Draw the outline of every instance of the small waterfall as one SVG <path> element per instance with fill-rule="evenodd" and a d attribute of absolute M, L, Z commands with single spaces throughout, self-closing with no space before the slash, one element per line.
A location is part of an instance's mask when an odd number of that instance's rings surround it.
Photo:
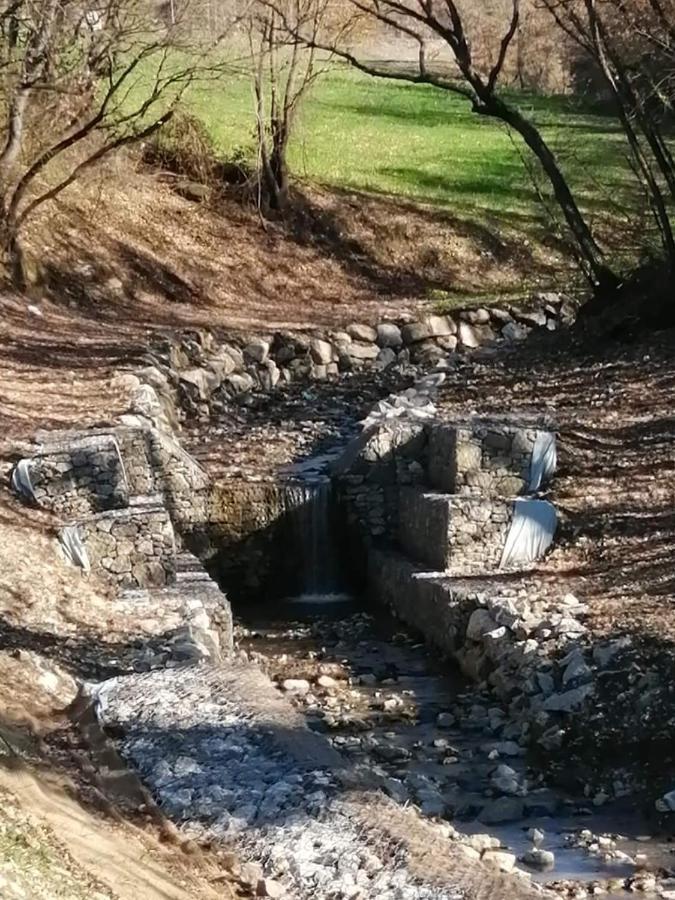
<path fill-rule="evenodd" d="M 333 526 L 332 485 L 328 479 L 314 481 L 289 483 L 285 488 L 285 505 L 292 534 L 293 550 L 298 556 L 299 587 L 298 596 L 294 599 L 299 602 L 333 602 L 347 599 L 347 595 L 339 590 L 341 584 L 336 536 Z"/>

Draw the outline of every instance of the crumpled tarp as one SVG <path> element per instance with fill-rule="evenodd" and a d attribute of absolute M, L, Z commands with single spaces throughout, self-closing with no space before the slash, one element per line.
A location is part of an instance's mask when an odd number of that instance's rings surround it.
<path fill-rule="evenodd" d="M 527 498 L 518 498 L 514 504 L 514 514 L 500 563 L 500 569 L 526 565 L 542 557 L 552 542 L 557 526 L 557 515 L 555 507 L 547 501 Z"/>
<path fill-rule="evenodd" d="M 21 459 L 13 469 L 11 479 L 11 488 L 19 495 L 34 501 L 36 500 L 34 489 L 31 476 L 33 463 L 31 459 Z"/>
<path fill-rule="evenodd" d="M 529 481 L 529 491 L 536 491 L 551 479 L 556 469 L 557 461 L 556 439 L 554 434 L 542 431 L 538 433 L 534 445 L 531 458 Z"/>
<path fill-rule="evenodd" d="M 71 564 L 82 569 L 86 572 L 90 571 L 91 567 L 87 552 L 77 526 L 66 526 L 59 531 L 59 539 L 63 553 L 67 561 Z"/>

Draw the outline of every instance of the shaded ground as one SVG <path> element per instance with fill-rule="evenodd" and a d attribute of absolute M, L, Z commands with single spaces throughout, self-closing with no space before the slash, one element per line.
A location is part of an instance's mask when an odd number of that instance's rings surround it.
<path fill-rule="evenodd" d="M 627 631 L 675 641 L 675 406 L 675 363 L 673 356 L 675 333 L 665 331 L 645 342 L 623 345 L 590 338 L 585 342 L 552 336 L 504 356 L 469 364 L 450 376 L 442 391 L 442 408 L 447 415 L 461 415 L 471 412 L 510 413 L 547 411 L 556 421 L 560 439 L 560 461 L 551 496 L 562 514 L 562 529 L 556 548 L 537 573 L 591 602 L 590 625 L 598 632 Z"/>

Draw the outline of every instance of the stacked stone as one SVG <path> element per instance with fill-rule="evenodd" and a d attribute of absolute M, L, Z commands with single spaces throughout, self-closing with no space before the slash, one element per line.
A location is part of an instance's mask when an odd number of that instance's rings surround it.
<path fill-rule="evenodd" d="M 99 569 L 122 589 L 161 586 L 172 583 L 175 579 L 175 544 L 173 528 L 167 511 L 158 503 L 153 506 L 141 506 L 100 514 L 79 523 L 79 529 L 91 563 Z"/>
<path fill-rule="evenodd" d="M 34 498 L 38 505 L 62 515 L 88 515 L 105 510 L 116 509 L 126 506 L 129 501 L 129 493 L 119 448 L 113 435 L 101 434 L 91 437 L 77 438 L 70 443 L 52 445 L 31 458 L 30 467 Z"/>
<path fill-rule="evenodd" d="M 443 492 L 480 497 L 515 497 L 529 492 L 532 455 L 538 438 L 547 433 L 543 429 L 483 419 L 477 419 L 468 423 L 451 423 L 435 425 L 430 429 L 428 473 L 432 486 Z"/>
<path fill-rule="evenodd" d="M 349 522 L 357 526 L 361 533 L 375 539 L 395 539 L 398 531 L 399 511 L 399 488 L 404 485 L 421 484 L 424 480 L 428 437 L 425 425 L 421 422 L 399 419 L 370 427 L 351 445 L 335 467 L 333 473 Z"/>
<path fill-rule="evenodd" d="M 524 340 L 535 329 L 552 331 L 575 320 L 575 308 L 567 298 L 558 294 L 539 294 L 522 306 L 465 309 L 445 315 L 429 315 L 413 320 L 403 318 L 372 324 L 355 322 L 340 330 L 305 332 L 279 331 L 238 336 L 219 344 L 210 332 L 188 332 L 178 345 L 156 347 L 157 355 L 175 376 L 182 408 L 192 415 L 207 416 L 212 399 L 221 403 L 254 391 L 270 391 L 280 385 L 307 380 L 322 380 L 365 369 L 380 371 L 395 367 L 447 365 L 454 354 L 483 346 Z"/>
<path fill-rule="evenodd" d="M 513 502 L 427 493 L 415 488 L 402 488 L 400 493 L 399 526 L 399 538 L 402 546 L 413 558 L 439 571 L 451 570 L 456 575 L 469 575 L 496 569 L 499 565 L 513 517 Z"/>

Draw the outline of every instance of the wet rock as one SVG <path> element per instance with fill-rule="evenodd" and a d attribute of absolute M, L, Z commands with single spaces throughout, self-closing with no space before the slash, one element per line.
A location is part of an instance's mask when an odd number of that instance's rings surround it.
<path fill-rule="evenodd" d="M 524 809 L 523 799 L 513 797 L 502 797 L 488 803 L 480 813 L 478 817 L 481 822 L 487 825 L 505 823 L 519 820 L 523 817 Z"/>
<path fill-rule="evenodd" d="M 450 728 L 454 726 L 456 722 L 455 716 L 451 713 L 447 712 L 444 712 L 437 715 L 436 722 L 437 726 L 441 728 Z"/>
<path fill-rule="evenodd" d="M 522 861 L 527 865 L 535 869 L 542 871 L 547 871 L 553 869 L 555 865 L 555 854 L 551 851 L 546 850 L 539 848 L 534 848 L 525 853 L 522 857 Z"/>

